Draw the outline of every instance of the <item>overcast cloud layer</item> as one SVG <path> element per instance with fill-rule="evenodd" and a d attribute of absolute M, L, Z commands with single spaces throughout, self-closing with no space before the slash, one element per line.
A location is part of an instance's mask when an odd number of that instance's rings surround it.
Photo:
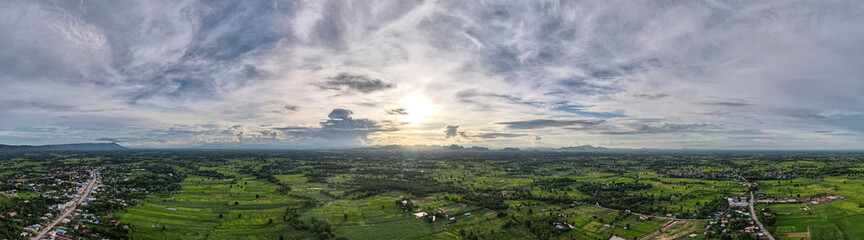
<path fill-rule="evenodd" d="M 854 1 L 321 1 L 39 1 L 5 0 L 0 11 L 0 144 L 44 144 L 104 141 L 139 147 L 187 147 L 192 146 L 302 148 L 343 147 L 395 144 L 455 144 L 494 147 L 560 147 L 586 144 L 625 148 L 826 149 L 862 149 L 864 142 L 864 4 Z"/>

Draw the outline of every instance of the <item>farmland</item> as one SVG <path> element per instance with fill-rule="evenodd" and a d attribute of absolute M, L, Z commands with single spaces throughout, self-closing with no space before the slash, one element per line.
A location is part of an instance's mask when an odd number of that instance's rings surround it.
<path fill-rule="evenodd" d="M 864 220 L 864 178 L 858 170 L 864 161 L 858 153 L 734 153 L 712 152 L 676 153 L 603 153 L 460 151 L 402 149 L 333 151 L 149 151 L 8 155 L 3 175 L 16 191 L 0 201 L 8 209 L 14 202 L 50 196 L 50 191 L 30 184 L 47 175 L 69 180 L 62 174 L 74 174 L 80 165 L 104 168 L 102 182 L 86 210 L 75 217 L 81 221 L 64 224 L 72 237 L 89 238 L 101 235 L 132 239 L 530 239 L 607 239 L 611 238 L 714 239 L 738 238 L 758 233 L 745 231 L 745 227 L 755 227 L 746 208 L 736 204 L 752 190 L 758 198 L 757 210 L 768 231 L 778 239 L 860 239 L 864 233 L 858 224 Z"/>

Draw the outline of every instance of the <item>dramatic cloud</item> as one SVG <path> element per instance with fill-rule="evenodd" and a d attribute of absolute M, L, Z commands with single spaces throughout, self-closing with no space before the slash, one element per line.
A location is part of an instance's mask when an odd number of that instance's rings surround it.
<path fill-rule="evenodd" d="M 350 110 L 337 108 L 331 111 L 331 113 L 327 116 L 331 119 L 320 123 L 323 129 L 336 129 L 345 130 L 364 129 L 366 130 L 375 129 L 379 127 L 376 121 L 368 119 L 354 119 L 350 116 L 354 113 Z"/>
<path fill-rule="evenodd" d="M 354 113 L 350 110 L 339 108 L 332 110 L 328 115 L 329 118 L 337 120 L 343 120 L 350 119 L 352 114 Z"/>
<path fill-rule="evenodd" d="M 325 89 L 347 91 L 356 91 L 364 93 L 368 93 L 395 87 L 395 84 L 387 83 L 379 79 L 373 78 L 367 76 L 350 74 L 348 73 L 341 73 L 336 76 L 328 78 L 329 80 L 319 84 L 319 88 Z"/>
<path fill-rule="evenodd" d="M 461 140 L 485 147 L 557 147 L 589 144 L 594 146 L 678 148 L 683 147 L 813 149 L 857 149 L 864 145 L 864 44 L 864 9 L 855 1 L 789 1 L 775 0 L 734 2 L 606 1 L 417 1 L 367 2 L 266 0 L 262 1 L 145 1 L 133 3 L 106 1 L 8 1 L 0 11 L 0 144 L 48 144 L 93 141 L 108 136 L 122 136 L 123 145 L 142 147 L 205 147 L 316 148 L 398 144 L 448 145 Z"/>
<path fill-rule="evenodd" d="M 447 139 L 458 136 L 458 130 L 459 126 L 453 125 L 448 125 L 447 127 L 446 125 L 445 135 Z"/>
<path fill-rule="evenodd" d="M 393 109 L 388 109 L 384 111 L 389 115 L 408 115 L 408 113 L 406 109 L 404 108 L 397 108 Z"/>

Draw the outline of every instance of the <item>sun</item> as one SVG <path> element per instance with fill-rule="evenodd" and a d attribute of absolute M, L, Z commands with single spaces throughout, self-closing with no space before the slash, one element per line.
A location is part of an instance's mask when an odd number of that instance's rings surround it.
<path fill-rule="evenodd" d="M 421 123 L 427 120 L 427 118 L 434 116 L 437 111 L 435 105 L 428 100 L 422 93 L 413 93 L 402 98 L 399 102 L 401 107 L 406 109 L 407 113 L 406 115 L 403 115 L 402 120 L 409 123 L 414 124 Z"/>

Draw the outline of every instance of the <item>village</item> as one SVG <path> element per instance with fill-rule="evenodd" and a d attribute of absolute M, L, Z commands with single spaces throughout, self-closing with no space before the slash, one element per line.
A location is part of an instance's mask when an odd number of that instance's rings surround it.
<path fill-rule="evenodd" d="M 128 206 L 126 199 L 116 197 L 138 192 L 136 188 L 124 188 L 111 185 L 104 185 L 102 180 L 119 181 L 128 180 L 125 173 L 121 173 L 115 170 L 106 171 L 110 176 L 106 178 L 99 178 L 95 170 L 84 168 L 57 168 L 41 173 L 18 173 L 2 177 L 4 191 L 0 191 L 0 195 L 14 201 L 19 201 L 27 207 L 17 209 L 13 208 L 3 212 L 0 218 L 13 221 L 24 227 L 18 235 L 22 238 L 39 239 L 82 239 L 90 237 L 102 237 L 101 233 L 107 227 L 124 228 L 114 217 L 113 210 Z"/>

